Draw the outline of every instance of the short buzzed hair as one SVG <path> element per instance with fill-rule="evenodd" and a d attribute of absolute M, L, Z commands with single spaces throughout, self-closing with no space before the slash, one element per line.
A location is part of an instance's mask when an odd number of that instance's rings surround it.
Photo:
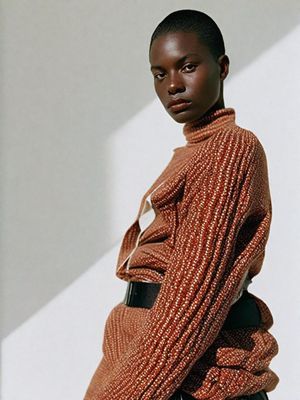
<path fill-rule="evenodd" d="M 178 32 L 182 31 L 187 32 L 194 32 L 202 43 L 208 47 L 216 61 L 221 55 L 225 54 L 225 47 L 222 34 L 219 28 L 213 19 L 209 16 L 201 11 L 188 9 L 184 9 L 182 10 L 174 11 L 168 15 L 158 24 L 151 37 L 149 51 L 150 52 L 153 41 L 160 36 L 170 32 Z"/>

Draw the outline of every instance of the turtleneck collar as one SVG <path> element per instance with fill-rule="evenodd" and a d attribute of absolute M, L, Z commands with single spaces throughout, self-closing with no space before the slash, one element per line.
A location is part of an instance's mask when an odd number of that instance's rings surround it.
<path fill-rule="evenodd" d="M 235 123 L 235 110 L 232 108 L 222 108 L 212 111 L 204 116 L 203 116 L 198 119 L 191 122 L 185 123 L 183 128 L 183 132 L 186 139 L 186 145 L 192 145 L 197 143 L 209 137 L 224 127 Z"/>

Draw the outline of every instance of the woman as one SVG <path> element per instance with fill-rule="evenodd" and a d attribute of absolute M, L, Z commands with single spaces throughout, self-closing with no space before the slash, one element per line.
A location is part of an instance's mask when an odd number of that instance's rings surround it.
<path fill-rule="evenodd" d="M 222 34 L 213 20 L 202 12 L 191 10 L 179 10 L 168 15 L 156 28 L 150 42 L 149 57 L 156 93 L 167 112 L 177 123 L 182 123 L 186 144 L 173 150 L 173 156 L 158 178 L 143 196 L 136 219 L 124 235 L 117 262 L 116 276 L 128 282 L 125 299 L 113 308 L 106 322 L 102 347 L 103 357 L 90 382 L 84 400 L 102 400 L 233 399 L 267 399 L 267 393 L 275 389 L 280 378 L 269 368 L 271 359 L 279 352 L 277 342 L 268 330 L 273 324 L 271 312 L 265 303 L 247 290 L 253 278 L 261 271 L 271 223 L 272 211 L 266 156 L 261 143 L 254 133 L 235 124 L 235 109 L 224 107 L 223 84 L 229 70 L 229 59 L 225 52 Z"/>

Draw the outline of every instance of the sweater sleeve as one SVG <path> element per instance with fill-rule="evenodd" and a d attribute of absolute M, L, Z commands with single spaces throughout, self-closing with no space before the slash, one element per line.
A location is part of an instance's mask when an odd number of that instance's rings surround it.
<path fill-rule="evenodd" d="M 194 364 L 214 341 L 222 327 L 232 302 L 237 294 L 240 283 L 251 263 L 264 251 L 270 224 L 270 208 L 268 211 L 268 195 L 264 195 L 258 186 L 260 177 L 262 147 L 255 135 L 242 136 L 222 142 L 216 149 L 213 157 L 201 159 L 195 164 L 186 177 L 186 189 L 181 205 L 180 218 L 174 246 L 159 294 L 144 323 L 123 354 L 105 384 L 95 389 L 92 399 L 111 400 L 154 400 L 167 400 L 182 383 Z M 260 213 L 257 229 L 243 246 L 236 246 L 239 231 L 249 216 L 257 209 L 267 209 Z"/>

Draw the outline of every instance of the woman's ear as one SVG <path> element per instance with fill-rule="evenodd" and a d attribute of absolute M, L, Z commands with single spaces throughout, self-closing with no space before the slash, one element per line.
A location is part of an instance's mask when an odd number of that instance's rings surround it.
<path fill-rule="evenodd" d="M 225 54 L 218 58 L 218 62 L 220 66 L 220 77 L 221 81 L 225 80 L 229 72 L 229 66 L 230 62 L 229 57 Z"/>

